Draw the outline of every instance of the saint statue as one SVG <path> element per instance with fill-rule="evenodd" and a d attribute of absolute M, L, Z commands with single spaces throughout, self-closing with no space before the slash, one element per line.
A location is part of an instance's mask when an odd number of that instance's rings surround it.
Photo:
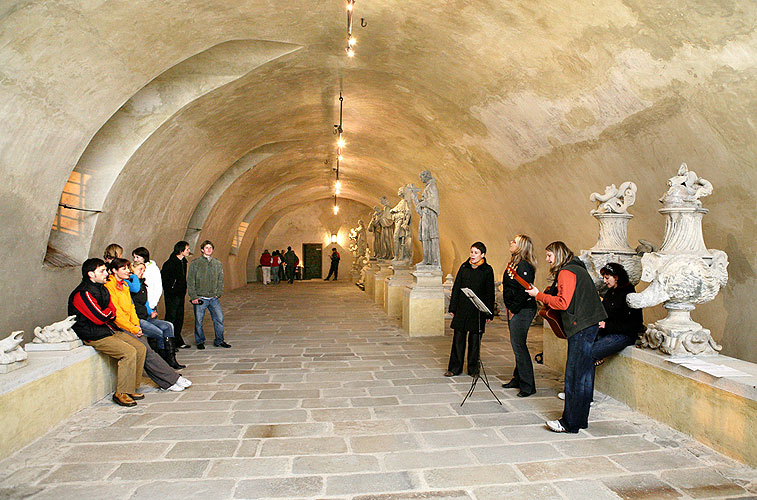
<path fill-rule="evenodd" d="M 411 212 L 408 200 L 409 194 L 405 186 L 403 186 L 398 189 L 397 195 L 401 198 L 395 207 L 391 209 L 394 222 L 394 233 L 393 237 L 394 249 L 394 260 L 399 261 L 412 261 L 412 255 Z"/>
<path fill-rule="evenodd" d="M 424 183 L 424 188 L 419 198 L 418 194 L 420 189 L 411 184 L 406 187 L 413 198 L 416 210 L 420 216 L 419 227 L 419 236 L 423 249 L 423 259 L 419 265 L 424 266 L 431 266 L 440 268 L 440 256 L 438 222 L 439 206 L 439 197 L 436 182 L 429 170 L 425 170 L 420 173 L 420 178 Z"/>
<path fill-rule="evenodd" d="M 382 227 L 379 221 L 382 210 L 380 206 L 375 206 L 371 219 L 367 228 L 369 232 L 372 232 L 374 236 L 373 241 L 373 256 L 380 259 L 383 254 Z"/>
<path fill-rule="evenodd" d="M 381 259 L 392 259 L 394 255 L 393 235 L 394 231 L 394 221 L 389 202 L 386 196 L 380 197 L 381 211 L 379 218 L 379 223 L 381 227 L 382 253 L 377 257 Z"/>

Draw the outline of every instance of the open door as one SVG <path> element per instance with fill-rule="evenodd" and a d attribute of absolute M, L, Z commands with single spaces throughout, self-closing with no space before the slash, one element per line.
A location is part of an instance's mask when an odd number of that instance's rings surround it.
<path fill-rule="evenodd" d="M 303 257 L 303 280 L 312 279 L 320 279 L 322 276 L 322 244 L 311 243 L 311 244 L 304 243 L 302 251 Z"/>

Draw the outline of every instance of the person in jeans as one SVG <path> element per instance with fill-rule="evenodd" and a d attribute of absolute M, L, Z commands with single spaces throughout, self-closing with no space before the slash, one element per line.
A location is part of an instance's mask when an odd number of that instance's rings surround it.
<path fill-rule="evenodd" d="M 139 320 L 139 324 L 145 336 L 154 340 L 156 350 L 169 366 L 177 370 L 187 367 L 178 363 L 175 356 L 174 343 L 174 332 L 173 325 L 167 321 L 157 319 L 158 313 L 151 308 L 149 301 L 149 288 L 146 282 L 145 273 L 145 263 L 136 261 L 132 266 L 132 274 L 130 280 L 137 283 L 136 292 L 130 287 L 131 297 Z"/>
<path fill-rule="evenodd" d="M 281 263 L 281 257 L 279 251 L 275 250 L 271 255 L 271 280 L 274 285 L 280 283 L 279 272 L 279 267 Z"/>
<path fill-rule="evenodd" d="M 132 300 L 128 282 L 131 275 L 128 259 L 115 258 L 107 265 L 110 275 L 105 285 L 109 293 L 115 312 L 114 322 L 117 327 L 129 334 L 146 347 L 144 362 L 144 369 L 147 374 L 161 389 L 179 392 L 190 386 L 191 382 L 178 374 L 150 347 L 140 326 L 138 317 Z"/>
<path fill-rule="evenodd" d="M 216 347 L 230 348 L 231 346 L 224 341 L 224 320 L 220 302 L 220 298 L 223 293 L 224 285 L 224 278 L 222 265 L 220 261 L 212 257 L 214 246 L 211 241 L 207 240 L 201 244 L 201 256 L 189 263 L 187 278 L 187 288 L 190 300 L 194 307 L 195 323 L 195 338 L 197 349 L 204 349 L 205 339 L 203 328 L 203 322 L 206 309 L 209 310 L 213 323 L 215 336 L 214 343 Z"/>
<path fill-rule="evenodd" d="M 547 427 L 554 432 L 578 433 L 580 429 L 588 427 L 588 417 L 593 394 L 593 376 L 594 364 L 592 356 L 592 349 L 600 323 L 607 318 L 603 305 L 592 279 L 584 265 L 561 240 L 549 244 L 546 248 L 546 261 L 550 266 L 550 274 L 555 278 L 549 294 L 541 292 L 535 287 L 527 290 L 528 294 L 553 309 L 559 311 L 563 329 L 568 341 L 568 349 L 565 373 L 565 399 L 563 415 L 560 419 L 546 422 Z"/>
<path fill-rule="evenodd" d="M 516 274 L 528 283 L 533 284 L 535 276 L 536 264 L 532 242 L 528 236 L 519 233 L 510 242 L 509 248 L 511 255 L 508 267 L 503 276 L 503 297 L 507 312 L 507 318 L 511 344 L 515 358 L 516 366 L 511 380 L 503 385 L 504 388 L 519 388 L 517 396 L 522 397 L 530 396 L 536 392 L 533 366 L 527 344 L 527 335 L 532 321 L 536 313 L 536 304 L 535 299 L 527 294 L 523 285 L 517 281 L 510 273 Z"/>
<path fill-rule="evenodd" d="M 181 335 L 184 318 L 184 304 L 187 288 L 187 258 L 191 253 L 189 244 L 185 241 L 179 241 L 174 246 L 172 253 L 164 263 L 161 271 L 162 287 L 164 291 L 165 311 L 165 320 L 173 324 L 174 332 L 175 346 L 179 348 L 190 348 Z"/>

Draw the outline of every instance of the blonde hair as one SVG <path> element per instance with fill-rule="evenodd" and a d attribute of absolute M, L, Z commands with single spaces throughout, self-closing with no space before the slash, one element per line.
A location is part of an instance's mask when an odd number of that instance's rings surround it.
<path fill-rule="evenodd" d="M 132 273 L 136 274 L 136 269 L 137 267 L 141 267 L 146 269 L 146 265 L 144 263 L 140 262 L 131 262 L 130 265 L 130 269 Z"/>
<path fill-rule="evenodd" d="M 574 255 L 564 242 L 560 241 L 555 241 L 548 245 L 545 250 L 552 253 L 555 257 L 554 264 L 549 268 L 550 275 L 554 278 L 563 266 L 573 259 Z"/>
<path fill-rule="evenodd" d="M 103 256 L 104 260 L 116 258 L 121 258 L 123 255 L 123 249 L 119 244 L 112 243 L 105 248 Z"/>
<path fill-rule="evenodd" d="M 512 239 L 516 246 L 516 252 L 511 257 L 510 262 L 513 266 L 517 266 L 521 261 L 525 261 L 532 265 L 535 270 L 537 263 L 537 259 L 536 259 L 532 241 L 529 236 L 522 234 L 518 234 Z"/>

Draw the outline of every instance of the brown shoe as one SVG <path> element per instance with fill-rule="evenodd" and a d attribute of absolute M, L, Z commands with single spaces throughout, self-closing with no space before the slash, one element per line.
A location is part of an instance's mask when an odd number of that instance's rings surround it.
<path fill-rule="evenodd" d="M 455 375 L 454 373 L 448 370 L 444 372 L 443 376 L 447 377 L 451 377 Z"/>
<path fill-rule="evenodd" d="M 138 404 L 127 394 L 115 392 L 112 398 L 115 403 L 121 406 L 130 407 L 136 406 Z"/>
<path fill-rule="evenodd" d="M 131 394 L 127 394 L 134 400 L 141 400 L 145 398 L 144 394 L 140 393 L 133 393 Z"/>

